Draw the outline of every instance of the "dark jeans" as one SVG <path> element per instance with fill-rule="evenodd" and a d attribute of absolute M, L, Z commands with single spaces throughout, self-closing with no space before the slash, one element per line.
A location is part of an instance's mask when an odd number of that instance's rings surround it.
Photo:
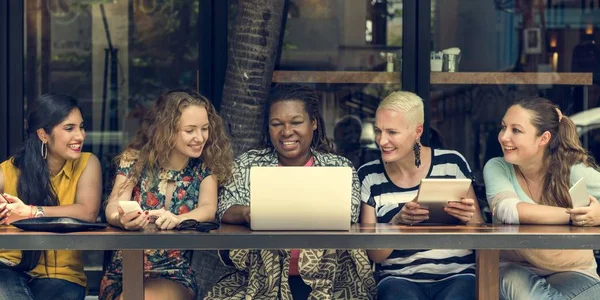
<path fill-rule="evenodd" d="M 310 294 L 312 290 L 302 279 L 300 276 L 290 276 L 288 280 L 290 287 L 291 292 L 294 300 L 306 300 Z"/>
<path fill-rule="evenodd" d="M 476 299 L 475 294 L 475 287 L 476 281 L 474 276 L 462 275 L 441 281 L 430 283 L 423 283 L 413 282 L 400 278 L 390 276 L 382 279 L 378 285 L 378 300 L 384 300 L 400 299 L 407 300 L 463 300 Z"/>
<path fill-rule="evenodd" d="M 85 288 L 81 286 L 62 279 L 40 278 L 33 278 L 22 272 L 13 270 L 9 268 L 0 268 L 0 300 L 51 300 L 55 299 L 68 300 L 80 300 L 85 299 Z"/>

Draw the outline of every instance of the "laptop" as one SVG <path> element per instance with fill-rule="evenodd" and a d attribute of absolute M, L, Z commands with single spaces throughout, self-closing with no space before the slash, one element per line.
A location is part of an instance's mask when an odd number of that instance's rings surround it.
<path fill-rule="evenodd" d="M 349 230 L 351 225 L 352 169 L 348 167 L 252 167 L 250 171 L 250 200 L 251 222 L 250 226 L 252 230 Z"/>

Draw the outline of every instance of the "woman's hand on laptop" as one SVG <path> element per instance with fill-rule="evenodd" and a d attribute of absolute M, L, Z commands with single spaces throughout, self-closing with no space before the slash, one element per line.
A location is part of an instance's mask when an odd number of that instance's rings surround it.
<path fill-rule="evenodd" d="M 457 218 L 462 222 L 466 224 L 472 219 L 475 213 L 475 200 L 470 198 L 463 198 L 459 201 L 449 201 L 444 209 L 448 214 L 453 216 Z"/>
<path fill-rule="evenodd" d="M 429 211 L 425 208 L 421 207 L 418 203 L 413 200 L 404 204 L 400 212 L 393 217 L 390 223 L 395 225 L 402 224 L 406 224 L 410 225 L 414 224 L 419 223 L 428 219 L 429 219 Z"/>
<path fill-rule="evenodd" d="M 251 220 L 250 207 L 248 206 L 244 206 L 242 211 L 244 219 L 246 223 L 246 224 L 250 225 Z"/>

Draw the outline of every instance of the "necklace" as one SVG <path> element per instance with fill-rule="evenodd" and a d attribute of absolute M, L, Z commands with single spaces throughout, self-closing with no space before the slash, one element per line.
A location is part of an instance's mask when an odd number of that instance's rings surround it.
<path fill-rule="evenodd" d="M 516 170 L 517 170 L 519 175 L 523 178 L 526 184 L 527 189 L 532 200 L 535 202 L 534 196 L 530 188 L 529 180 L 527 179 L 519 168 L 515 166 Z M 539 187 L 538 188 L 539 190 Z"/>

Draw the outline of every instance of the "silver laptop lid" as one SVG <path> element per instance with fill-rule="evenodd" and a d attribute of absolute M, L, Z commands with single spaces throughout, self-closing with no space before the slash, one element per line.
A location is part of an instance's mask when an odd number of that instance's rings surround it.
<path fill-rule="evenodd" d="M 252 167 L 250 171 L 250 191 L 251 229 L 256 230 L 349 230 L 351 223 L 352 171 L 351 167 Z"/>

